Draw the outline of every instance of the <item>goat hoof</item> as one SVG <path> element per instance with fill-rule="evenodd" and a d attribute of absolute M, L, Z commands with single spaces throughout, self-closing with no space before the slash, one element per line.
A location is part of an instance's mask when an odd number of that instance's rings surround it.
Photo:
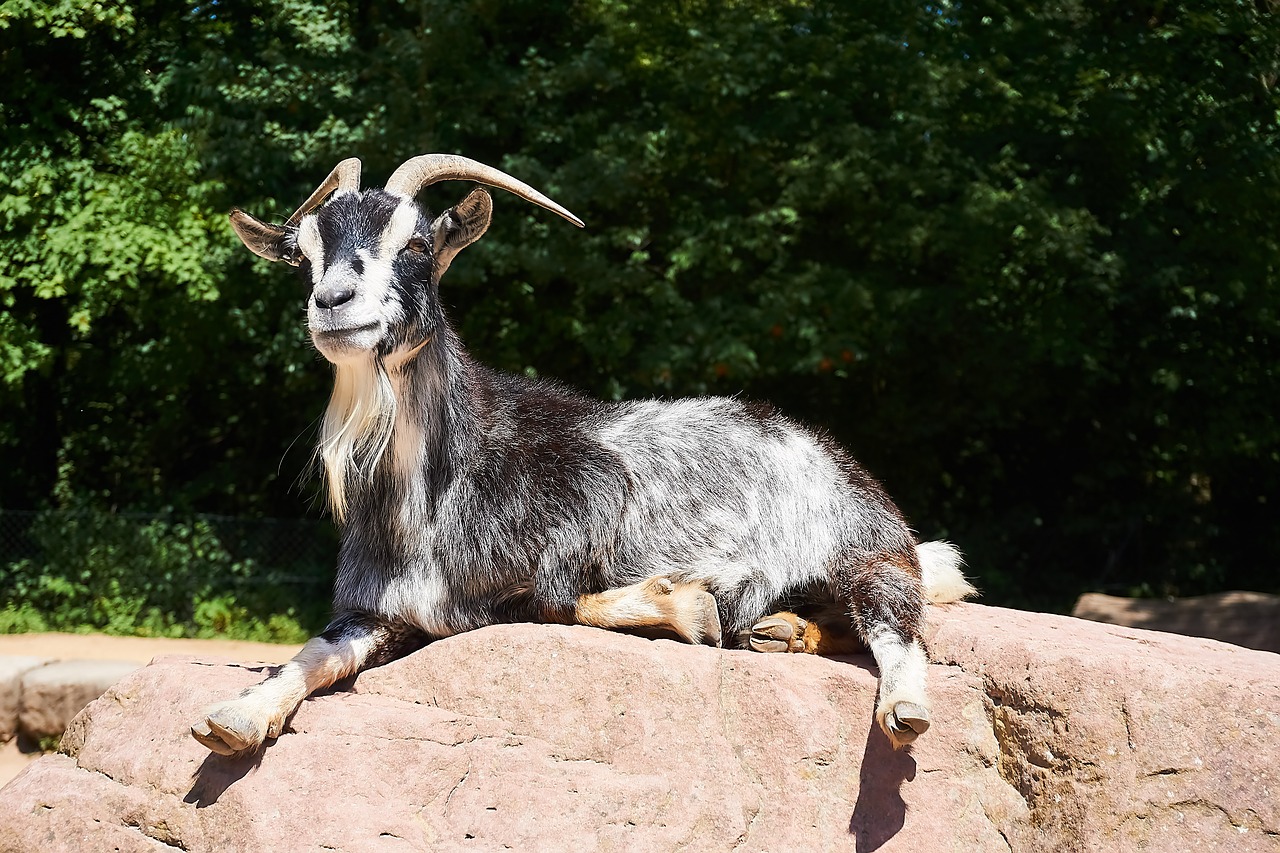
<path fill-rule="evenodd" d="M 897 702 L 887 713 L 882 724 L 896 749 L 911 743 L 920 735 L 926 732 L 930 726 L 929 712 L 924 706 L 910 702 Z"/>
<path fill-rule="evenodd" d="M 806 651 L 803 639 L 808 625 L 807 620 L 790 613 L 780 613 L 757 622 L 751 628 L 747 643 L 752 650 L 767 653 L 797 653 Z"/>
<path fill-rule="evenodd" d="M 711 593 L 702 590 L 698 596 L 698 604 L 701 610 L 702 634 L 701 643 L 720 648 L 722 641 L 722 629 L 719 617 L 717 601 Z"/>
<path fill-rule="evenodd" d="M 212 752 L 220 755 L 229 756 L 234 755 L 236 751 L 226 744 L 219 735 L 213 733 L 206 720 L 192 726 L 190 730 L 193 738 Z"/>
<path fill-rule="evenodd" d="M 721 628 L 716 597 L 706 591 L 700 583 L 673 585 L 668 607 L 669 619 L 673 628 L 687 643 L 702 644 L 706 646 L 719 646 L 721 642 Z"/>
<path fill-rule="evenodd" d="M 789 652 L 789 644 L 785 641 L 764 639 L 753 635 L 749 640 L 749 645 L 752 650 L 763 653 L 785 653 Z"/>
<path fill-rule="evenodd" d="M 231 756 L 260 746 L 266 738 L 266 727 L 261 725 L 232 703 L 211 707 L 201 721 L 191 727 L 191 734 L 198 742 L 217 754 Z"/>

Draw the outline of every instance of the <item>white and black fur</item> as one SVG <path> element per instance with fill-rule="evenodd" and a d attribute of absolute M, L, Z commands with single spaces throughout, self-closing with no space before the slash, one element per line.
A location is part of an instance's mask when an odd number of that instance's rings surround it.
<path fill-rule="evenodd" d="M 762 618 L 797 601 L 839 605 L 877 660 L 882 679 L 876 718 L 896 747 L 911 741 L 929 725 L 920 630 L 926 601 L 957 600 L 972 591 L 959 572 L 959 554 L 946 543 L 918 544 L 899 511 L 875 479 L 829 439 L 761 405 L 723 398 L 601 403 L 552 383 L 499 373 L 472 360 L 446 318 L 437 287 L 454 254 L 484 233 L 492 215 L 489 193 L 477 188 L 455 207 L 432 219 L 407 192 L 353 189 L 348 182 L 323 205 L 280 228 L 235 211 L 232 223 L 253 252 L 295 264 L 308 288 L 308 327 L 317 348 L 336 368 L 335 390 L 323 425 L 319 453 L 325 466 L 330 505 L 342 528 L 331 625 L 292 661 L 240 697 L 210 708 L 192 730 L 197 739 L 223 755 L 254 749 L 276 735 L 304 697 L 340 678 L 400 656 L 432 640 L 497 623 L 528 621 L 650 628 L 661 623 L 692 642 L 739 644 Z"/>

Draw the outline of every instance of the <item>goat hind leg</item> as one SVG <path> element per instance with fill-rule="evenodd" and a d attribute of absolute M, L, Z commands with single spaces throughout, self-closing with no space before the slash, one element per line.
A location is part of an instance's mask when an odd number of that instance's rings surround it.
<path fill-rule="evenodd" d="M 689 643 L 719 646 L 721 642 L 721 628 L 716 600 L 700 583 L 676 583 L 664 576 L 657 576 L 629 586 L 579 596 L 575 606 L 574 621 L 580 624 L 609 629 L 626 628 L 655 628 L 671 630 Z"/>
<path fill-rule="evenodd" d="M 929 703 L 925 688 L 928 662 L 919 638 L 904 636 L 894 627 L 882 623 L 874 629 L 867 642 L 880 670 L 879 698 L 876 709 L 876 720 L 891 742 L 894 748 L 898 749 L 912 742 L 930 727 Z"/>
<path fill-rule="evenodd" d="M 875 714 L 877 722 L 896 750 L 908 744 L 928 729 L 930 722 L 926 683 L 928 662 L 919 636 L 924 617 L 925 597 L 919 566 L 912 553 L 880 553 L 845 564 L 836 579 L 839 592 L 847 602 L 859 635 L 870 650 L 880 671 L 879 697 Z"/>
<path fill-rule="evenodd" d="M 205 709 L 191 731 L 193 737 L 212 751 L 224 755 L 234 755 L 259 749 L 267 739 L 279 737 L 288 719 L 307 696 L 361 670 L 386 663 L 425 645 L 427 638 L 422 632 L 403 623 L 385 620 L 367 613 L 349 612 L 337 616 L 321 635 L 310 640 L 297 655 L 262 682 L 246 690 L 237 698 L 215 704 Z"/>

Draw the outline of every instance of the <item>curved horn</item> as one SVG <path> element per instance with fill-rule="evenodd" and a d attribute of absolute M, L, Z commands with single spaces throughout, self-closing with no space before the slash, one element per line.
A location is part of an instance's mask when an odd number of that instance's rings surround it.
<path fill-rule="evenodd" d="M 357 158 L 349 158 L 340 162 L 312 194 L 286 221 L 285 227 L 294 227 L 309 212 L 320 205 L 332 193 L 338 190 L 358 192 L 361 172 L 361 161 Z"/>
<path fill-rule="evenodd" d="M 526 184 L 497 169 L 458 155 L 438 154 L 427 154 L 412 158 L 401 165 L 392 175 L 384 188 L 390 192 L 412 197 L 425 187 L 442 180 L 469 180 L 506 190 L 528 201 L 551 211 L 580 227 L 584 227 L 584 222 L 565 208 Z"/>

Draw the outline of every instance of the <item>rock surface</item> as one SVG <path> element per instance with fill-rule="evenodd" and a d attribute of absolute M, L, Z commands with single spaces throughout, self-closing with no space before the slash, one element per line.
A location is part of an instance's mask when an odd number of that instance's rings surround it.
<path fill-rule="evenodd" d="M 788 850 L 1280 850 L 1280 656 L 1201 640 L 974 605 L 934 611 L 929 630 L 934 727 L 908 751 L 893 753 L 872 721 L 876 684 L 871 658 L 832 659 L 730 652 L 561 626 L 501 626 L 450 638 L 304 703 L 285 734 L 254 759 L 230 760 L 207 754 L 186 732 L 201 708 L 263 678 L 267 669 L 168 657 L 126 677 L 76 717 L 59 754 L 40 759 L 0 792 L 0 850 L 456 850 L 779 851 Z"/>
<path fill-rule="evenodd" d="M 1135 599 L 1088 592 L 1079 598 L 1071 614 L 1075 617 L 1114 624 L 1215 639 L 1249 648 L 1280 653 L 1280 596 L 1256 592 L 1233 591 L 1185 598 L 1153 599 Z"/>
<path fill-rule="evenodd" d="M 124 661 L 76 660 L 54 662 L 25 671 L 21 679 L 21 693 L 17 731 L 31 738 L 57 737 L 62 734 L 77 714 L 121 678 L 137 669 L 136 663 Z"/>
<path fill-rule="evenodd" d="M 19 716 L 22 706 L 21 702 L 23 677 L 26 673 L 47 663 L 47 659 L 35 656 L 0 656 L 0 744 L 7 743 L 19 733 Z"/>
<path fill-rule="evenodd" d="M 51 632 L 0 635 L 0 788 L 38 756 L 42 739 L 60 736 L 75 715 L 119 678 L 159 655 L 179 653 L 271 662 L 285 662 L 302 647 L 298 645 L 284 645 L 234 640 L 137 637 Z M 51 672 L 39 672 L 48 665 Z"/>
<path fill-rule="evenodd" d="M 73 717 L 117 680 L 159 654 L 178 653 L 229 655 L 239 659 L 280 662 L 290 659 L 302 646 L 224 640 L 128 637 L 58 633 L 0 634 L 0 745 L 18 736 L 29 742 L 61 735 Z M 0 776 L 0 785 L 9 780 Z"/>

